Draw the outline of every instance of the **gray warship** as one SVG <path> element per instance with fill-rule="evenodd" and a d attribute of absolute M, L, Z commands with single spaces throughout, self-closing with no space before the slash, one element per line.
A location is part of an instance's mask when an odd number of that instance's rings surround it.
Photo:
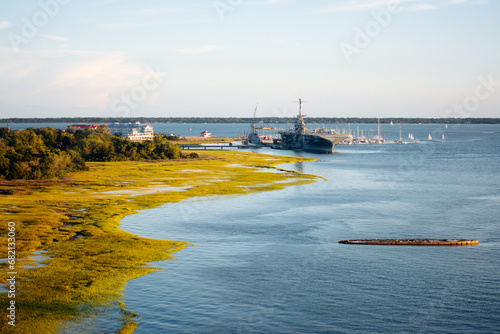
<path fill-rule="evenodd" d="M 307 130 L 305 124 L 301 108 L 303 100 L 299 99 L 299 113 L 293 128 L 287 131 L 279 131 L 280 139 L 276 139 L 272 148 L 310 151 L 320 153 L 332 153 L 335 145 L 350 137 L 347 135 L 342 135 L 337 133 L 333 130 L 320 129 L 312 130 Z"/>

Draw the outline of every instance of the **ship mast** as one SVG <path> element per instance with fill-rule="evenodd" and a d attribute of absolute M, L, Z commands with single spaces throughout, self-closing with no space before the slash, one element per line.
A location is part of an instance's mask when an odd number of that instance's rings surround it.
<path fill-rule="evenodd" d="M 303 134 L 306 132 L 305 121 L 304 123 L 302 112 L 301 113 L 302 100 L 300 97 L 298 101 L 299 105 L 299 114 L 295 125 L 295 129 L 294 129 L 296 133 Z"/>

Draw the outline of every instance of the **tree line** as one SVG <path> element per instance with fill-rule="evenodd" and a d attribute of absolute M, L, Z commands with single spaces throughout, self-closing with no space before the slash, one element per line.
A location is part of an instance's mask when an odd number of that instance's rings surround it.
<path fill-rule="evenodd" d="M 105 117 L 81 117 L 77 118 L 67 117 L 61 118 L 8 118 L 0 119 L 0 124 L 17 123 L 90 123 L 94 124 L 115 123 L 125 123 L 138 121 L 142 123 L 251 123 L 253 118 L 213 117 L 149 117 L 127 118 Z M 411 118 L 398 117 L 394 118 L 380 118 L 380 124 L 388 124 L 392 121 L 393 123 L 416 124 L 500 124 L 500 118 Z M 347 118 L 317 117 L 307 117 L 307 122 L 313 124 L 354 124 L 358 123 L 367 124 L 378 124 L 378 118 L 367 118 L 351 117 Z M 295 117 L 257 117 L 254 122 L 260 122 L 268 124 L 283 123 L 291 123 L 295 122 Z"/>
<path fill-rule="evenodd" d="M 0 128 L 0 178 L 11 180 L 16 179 L 28 179 L 35 180 L 59 177 L 69 172 L 87 170 L 86 161 L 111 161 L 171 159 L 183 158 L 179 145 L 169 142 L 167 135 L 155 134 L 153 141 L 134 142 L 120 136 L 112 135 L 107 127 L 102 126 L 94 130 L 86 129 L 77 129 L 71 128 L 67 131 L 54 129 L 49 127 L 13 131 L 7 128 Z M 186 157 L 196 158 L 196 153 L 192 153 Z"/>

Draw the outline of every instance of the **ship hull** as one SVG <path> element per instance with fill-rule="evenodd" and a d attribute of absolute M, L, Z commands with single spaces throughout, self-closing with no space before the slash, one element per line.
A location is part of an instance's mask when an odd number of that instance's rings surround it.
<path fill-rule="evenodd" d="M 318 134 L 304 134 L 292 132 L 280 132 L 281 136 L 281 143 L 279 143 L 279 148 L 284 149 L 301 150 L 322 153 L 332 153 L 335 145 L 344 140 L 348 138 L 348 136 L 340 135 Z"/>

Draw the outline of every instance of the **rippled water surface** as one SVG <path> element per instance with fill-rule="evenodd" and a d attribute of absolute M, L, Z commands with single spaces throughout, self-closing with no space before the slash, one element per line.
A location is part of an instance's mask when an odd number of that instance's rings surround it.
<path fill-rule="evenodd" d="M 176 260 L 158 263 L 164 270 L 129 282 L 123 298 L 129 309 L 142 317 L 136 333 L 321 333 L 396 332 L 483 333 L 500 331 L 500 182 L 498 170 L 500 163 L 500 126 L 463 125 L 454 127 L 414 125 L 411 130 L 418 139 L 427 137 L 429 131 L 439 138 L 441 132 L 447 130 L 444 142 L 423 142 L 419 145 L 336 146 L 337 154 L 317 155 L 302 152 L 259 150 L 263 153 L 317 157 L 318 161 L 279 166 L 323 176 L 328 180 L 282 190 L 244 196 L 197 199 L 168 205 L 126 217 L 122 222 L 122 229 L 147 237 L 189 241 L 195 245 L 178 252 Z M 422 247 L 368 246 L 337 244 L 342 239 L 377 238 L 427 238 L 469 238 L 479 240 L 479 245 L 470 247 Z"/>

